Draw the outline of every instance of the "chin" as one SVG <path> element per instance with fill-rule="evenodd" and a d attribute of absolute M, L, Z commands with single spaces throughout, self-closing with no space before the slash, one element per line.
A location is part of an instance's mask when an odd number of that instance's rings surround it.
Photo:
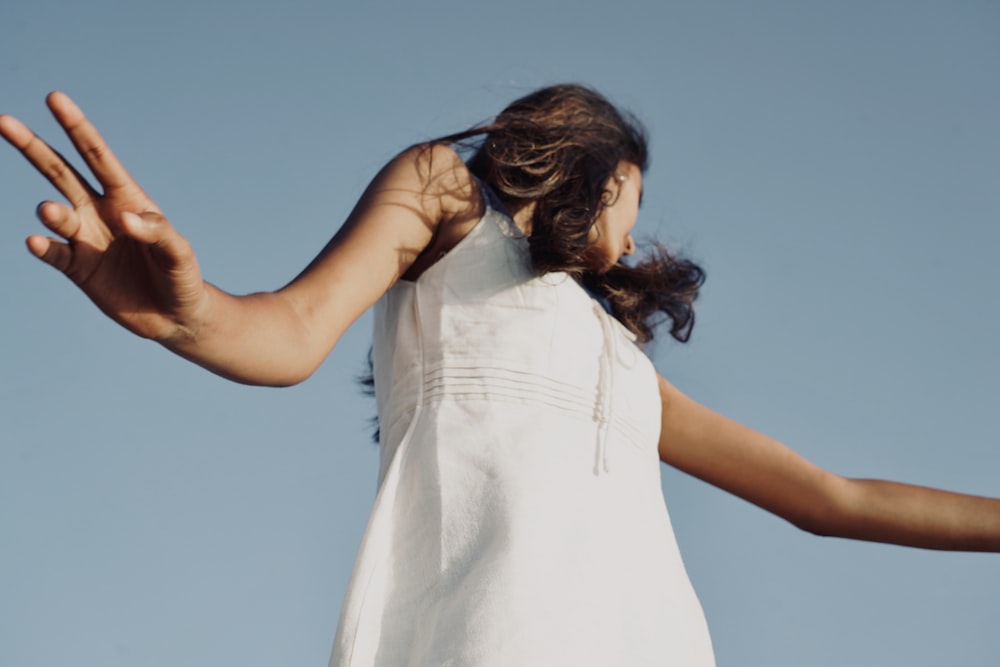
<path fill-rule="evenodd" d="M 586 270 L 599 275 L 603 275 L 613 268 L 619 262 L 607 254 L 599 251 L 586 252 L 583 257 Z"/>

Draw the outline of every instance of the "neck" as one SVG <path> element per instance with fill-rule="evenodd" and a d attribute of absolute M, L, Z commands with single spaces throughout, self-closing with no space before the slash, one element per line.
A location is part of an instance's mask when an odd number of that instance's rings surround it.
<path fill-rule="evenodd" d="M 535 208 L 535 201 L 531 201 L 518 204 L 512 204 L 504 201 L 504 204 L 511 216 L 515 224 L 525 236 L 530 236 L 532 229 L 532 220 Z"/>

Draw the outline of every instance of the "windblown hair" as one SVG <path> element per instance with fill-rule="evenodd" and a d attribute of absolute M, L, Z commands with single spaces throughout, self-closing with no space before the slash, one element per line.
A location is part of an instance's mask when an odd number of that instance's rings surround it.
<path fill-rule="evenodd" d="M 490 123 L 435 140 L 471 152 L 466 164 L 475 176 L 490 186 L 513 208 L 533 202 L 529 245 L 533 269 L 539 275 L 555 271 L 567 273 L 608 304 L 610 311 L 643 342 L 651 341 L 656 326 L 666 318 L 671 322 L 670 334 L 679 341 L 688 341 L 694 321 L 693 303 L 704 280 L 704 271 L 693 262 L 670 253 L 661 245 L 653 244 L 643 259 L 631 266 L 620 262 L 607 271 L 598 271 L 588 259 L 591 229 L 605 207 L 613 203 L 617 194 L 606 186 L 624 160 L 645 171 L 648 165 L 647 137 L 641 124 L 633 115 L 620 111 L 600 94 L 582 85 L 564 84 L 541 89 L 513 102 Z"/>

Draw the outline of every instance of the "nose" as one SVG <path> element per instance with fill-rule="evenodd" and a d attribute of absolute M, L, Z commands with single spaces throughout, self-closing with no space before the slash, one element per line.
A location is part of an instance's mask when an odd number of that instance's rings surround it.
<path fill-rule="evenodd" d="M 635 243 L 631 235 L 626 236 L 625 244 L 623 250 L 623 255 L 631 255 L 635 250 Z"/>

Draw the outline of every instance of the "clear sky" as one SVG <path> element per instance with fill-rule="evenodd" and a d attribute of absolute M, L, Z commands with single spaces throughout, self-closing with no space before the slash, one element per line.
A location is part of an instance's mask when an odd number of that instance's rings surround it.
<path fill-rule="evenodd" d="M 815 462 L 841 474 L 888 478 L 1000 496 L 1000 446 L 995 428 L 1000 400 L 1000 122 L 1000 3 L 991 0 L 837 2 L 446 1 L 414 2 L 35 0 L 8 4 L 0 17 L 0 111 L 18 116 L 70 153 L 41 104 L 51 88 L 73 95 L 147 190 L 193 242 L 208 280 L 239 293 L 278 287 L 297 273 L 335 231 L 378 166 L 405 145 L 484 121 L 510 100 L 544 84 L 573 80 L 593 85 L 644 118 L 653 136 L 653 155 L 638 232 L 675 243 L 704 264 L 709 276 L 690 345 L 661 341 L 651 352 L 658 369 L 696 399 L 784 441 Z M 0 159 L 0 666 L 78 665 L 171 667 L 325 665 L 350 569 L 375 490 L 376 456 L 367 421 L 375 409 L 355 383 L 368 347 L 370 318 L 359 320 L 313 378 L 296 388 L 277 390 L 232 385 L 114 327 L 63 278 L 25 252 L 21 239 L 38 229 L 32 207 L 55 193 L 8 148 Z M 881 665 L 994 667 L 1000 660 L 1000 555 L 938 553 L 812 537 L 715 489 L 664 468 L 663 487 L 687 567 L 707 613 L 720 667 Z"/>

